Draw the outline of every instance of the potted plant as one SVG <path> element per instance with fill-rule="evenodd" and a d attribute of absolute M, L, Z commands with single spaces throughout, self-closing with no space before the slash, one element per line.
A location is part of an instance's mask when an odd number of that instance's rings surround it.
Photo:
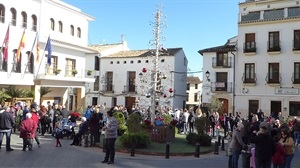
<path fill-rule="evenodd" d="M 87 73 L 88 76 L 91 76 L 92 74 L 92 70 L 88 70 Z"/>
<path fill-rule="evenodd" d="M 55 69 L 54 72 L 55 75 L 58 75 L 61 71 L 61 69 Z"/>
<path fill-rule="evenodd" d="M 73 69 L 72 72 L 73 75 L 75 75 L 79 72 L 75 69 Z"/>

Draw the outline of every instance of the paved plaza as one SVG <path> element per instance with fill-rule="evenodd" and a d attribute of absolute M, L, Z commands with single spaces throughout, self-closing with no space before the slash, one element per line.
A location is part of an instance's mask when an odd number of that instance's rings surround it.
<path fill-rule="evenodd" d="M 6 168 L 13 167 L 17 168 L 22 167 L 26 168 L 33 167 L 31 168 L 56 167 L 79 167 L 92 168 L 97 167 L 101 168 L 106 167 L 120 168 L 131 167 L 144 168 L 167 167 L 189 167 L 222 168 L 227 168 L 227 161 L 228 157 L 226 156 L 224 151 L 220 150 L 218 155 L 213 154 L 213 153 L 202 155 L 198 158 L 191 156 L 173 157 L 172 155 L 168 160 L 163 156 L 159 156 L 141 155 L 137 154 L 132 158 L 129 153 L 116 153 L 115 164 L 111 165 L 99 163 L 105 158 L 101 148 L 93 147 L 70 146 L 71 140 L 64 138 L 66 139 L 61 140 L 62 147 L 55 147 L 55 139 L 49 135 L 40 138 L 41 144 L 41 148 L 38 148 L 35 141 L 33 151 L 27 151 L 25 152 L 21 151 L 22 147 L 22 141 L 18 136 L 18 134 L 12 134 L 12 147 L 15 151 L 9 152 L 5 152 L 5 137 L 0 153 L 0 168 Z M 300 168 L 299 149 L 297 146 L 293 162 L 293 168 Z M 241 164 L 241 157 L 240 159 L 240 166 Z"/>

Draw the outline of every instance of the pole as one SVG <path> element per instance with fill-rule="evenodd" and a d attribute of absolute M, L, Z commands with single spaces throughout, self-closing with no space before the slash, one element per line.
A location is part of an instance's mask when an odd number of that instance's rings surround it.
<path fill-rule="evenodd" d="M 165 158 L 168 159 L 169 159 L 170 151 L 170 144 L 168 143 L 166 143 L 166 154 Z"/>
<path fill-rule="evenodd" d="M 42 56 L 41 54 L 42 57 L 40 61 L 40 63 L 36 74 L 35 78 L 37 78 L 41 65 L 42 61 L 43 63 L 44 54 L 45 56 L 45 52 L 47 45 L 47 41 L 46 43 Z M 50 38 L 50 35 L 47 37 Z"/>
<path fill-rule="evenodd" d="M 200 157 L 200 143 L 196 143 L 195 153 L 195 157 L 198 158 Z"/>
<path fill-rule="evenodd" d="M 34 41 L 34 42 L 31 49 L 30 54 L 29 52 L 30 56 L 29 59 L 31 58 L 32 52 L 36 42 L 38 33 L 37 31 Z M 26 60 L 28 61 L 25 67 L 24 74 L 22 75 L 25 75 L 25 73 L 28 67 L 28 65 L 30 62 L 30 60 Z"/>

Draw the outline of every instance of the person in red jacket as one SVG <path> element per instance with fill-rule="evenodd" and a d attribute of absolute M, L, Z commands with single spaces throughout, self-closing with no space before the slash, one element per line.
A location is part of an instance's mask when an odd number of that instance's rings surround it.
<path fill-rule="evenodd" d="M 36 130 L 35 134 L 35 137 L 34 138 L 38 145 L 39 148 L 40 146 L 40 142 L 37 135 L 37 129 L 39 121 L 39 119 L 36 109 L 32 108 L 30 112 L 32 115 L 32 117 L 31 117 L 34 122 L 35 120 L 36 126 L 35 132 Z"/>
<path fill-rule="evenodd" d="M 275 143 L 276 147 L 276 151 L 274 155 L 273 154 L 272 159 L 273 167 L 276 168 L 284 168 L 285 166 L 284 161 L 285 163 L 285 155 L 286 153 L 284 148 L 279 142 L 279 137 L 277 136 L 274 137 L 274 141 L 276 144 Z"/>
<path fill-rule="evenodd" d="M 31 150 L 32 152 L 32 141 L 35 136 L 37 127 L 37 125 L 35 121 L 31 119 L 32 115 L 31 113 L 27 113 L 26 115 L 26 119 L 22 121 L 20 128 L 20 138 L 24 139 L 23 140 L 23 147 L 22 151 L 26 151 L 27 145 L 30 152 Z"/>

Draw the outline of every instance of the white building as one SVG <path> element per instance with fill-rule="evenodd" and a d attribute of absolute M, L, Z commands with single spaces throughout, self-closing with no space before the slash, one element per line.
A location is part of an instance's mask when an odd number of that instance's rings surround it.
<path fill-rule="evenodd" d="M 232 113 L 234 110 L 234 78 L 235 80 L 234 71 L 234 65 L 235 67 L 234 60 L 236 55 L 236 51 L 237 37 L 233 37 L 227 41 L 225 45 L 210 48 L 202 49 L 197 52 L 203 56 L 203 73 L 202 98 L 202 103 L 203 105 L 211 103 L 212 98 L 215 98 L 219 100 L 223 103 L 223 107 L 219 111 L 220 114 L 227 113 Z"/>
<path fill-rule="evenodd" d="M 293 115 L 300 115 L 300 97 L 299 93 L 300 79 L 300 7 L 299 0 L 249 0 L 239 4 L 238 39 L 238 47 L 236 61 L 236 81 L 235 90 L 236 110 L 241 112 L 245 116 L 251 112 L 256 113 L 257 109 L 261 109 L 268 117 L 272 112 L 276 115 L 278 112 L 282 112 L 284 116 Z"/>
<path fill-rule="evenodd" d="M 40 103 L 40 94 L 39 90 L 41 86 L 48 87 L 53 91 L 44 96 L 42 100 L 44 105 L 46 101 L 54 102 L 66 105 L 71 111 L 80 106 L 84 106 L 85 88 L 87 82 L 94 82 L 94 78 L 87 78 L 85 63 L 86 62 L 85 55 L 99 52 L 87 46 L 88 38 L 88 25 L 94 18 L 84 13 L 79 9 L 58 0 L 24 0 L 20 1 L 14 0 L 6 0 L 0 2 L 0 40 L 4 39 L 9 25 L 9 30 L 8 57 L 7 61 L 3 59 L 3 53 L 0 57 L 0 74 L 1 78 L 0 87 L 5 87 L 12 85 L 21 88 L 35 91 L 35 102 Z M 47 57 L 45 57 L 48 53 L 44 51 L 48 37 L 50 36 L 52 49 L 51 66 L 47 66 Z M 25 31 L 25 47 L 21 52 L 20 62 L 16 61 L 16 52 L 19 46 L 21 39 L 24 29 Z M 34 43 L 37 32 L 39 34 L 40 54 L 38 63 L 37 60 L 37 47 Z M 75 70 L 78 72 L 74 75 Z M 55 74 L 60 71 L 60 74 Z"/>
<path fill-rule="evenodd" d="M 130 108 L 134 106 L 144 107 L 145 108 L 150 106 L 150 98 L 146 98 L 146 92 L 151 82 L 150 78 L 147 78 L 148 82 L 147 81 L 141 82 L 140 77 L 141 75 L 145 75 L 151 71 L 153 67 L 153 59 L 154 61 L 153 51 L 149 50 L 127 50 L 126 46 L 119 49 L 124 51 L 117 52 L 113 54 L 101 55 L 100 62 L 99 94 L 100 104 L 106 103 L 107 107 L 111 107 L 115 105 L 122 105 Z M 178 108 L 182 108 L 185 106 L 186 94 L 186 80 L 187 66 L 188 62 L 182 48 L 171 48 L 164 52 L 164 56 L 160 56 L 159 71 L 164 74 L 166 79 L 162 79 L 161 86 L 164 86 L 163 91 L 156 106 L 164 106 Z M 168 92 L 171 87 L 173 92 Z M 142 72 L 143 68 L 146 71 Z"/>
<path fill-rule="evenodd" d="M 186 103 L 188 110 L 191 107 L 199 106 L 201 103 L 200 94 L 201 96 L 202 83 L 199 77 L 193 76 L 188 76 L 187 79 L 187 85 L 186 90 L 187 98 Z"/>

